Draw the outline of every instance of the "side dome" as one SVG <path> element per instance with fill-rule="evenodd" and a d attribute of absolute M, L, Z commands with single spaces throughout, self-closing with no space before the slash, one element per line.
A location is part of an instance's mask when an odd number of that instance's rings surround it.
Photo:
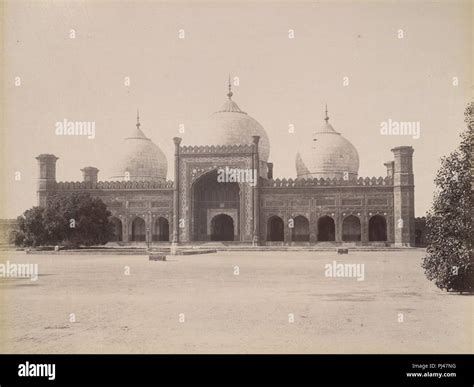
<path fill-rule="evenodd" d="M 318 132 L 314 133 L 312 141 L 305 143 L 296 155 L 296 164 L 297 178 L 341 178 L 356 179 L 358 176 L 359 162 L 359 156 L 357 151 L 350 141 L 345 138 L 330 125 L 326 109 L 326 114 L 325 123 Z"/>
<path fill-rule="evenodd" d="M 199 138 L 196 145 L 235 145 L 252 144 L 252 136 L 256 135 L 260 136 L 259 145 L 259 156 L 262 161 L 268 161 L 270 152 L 270 145 L 268 136 L 263 126 L 245 112 L 241 110 L 237 104 L 232 99 L 233 94 L 229 85 L 228 99 L 219 110 L 212 114 L 204 123 L 202 128 L 204 135 Z"/>
<path fill-rule="evenodd" d="M 120 149 L 120 159 L 116 162 L 114 170 L 110 179 L 117 181 L 165 181 L 167 174 L 167 161 L 166 157 L 159 147 L 152 142 L 151 139 L 147 138 L 141 129 L 138 114 L 136 127 L 129 137 L 125 138 Z"/>

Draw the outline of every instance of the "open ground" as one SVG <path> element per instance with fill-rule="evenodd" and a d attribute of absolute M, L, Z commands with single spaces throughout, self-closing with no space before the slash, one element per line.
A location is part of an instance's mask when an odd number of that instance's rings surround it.
<path fill-rule="evenodd" d="M 0 352 L 5 353 L 474 353 L 473 296 L 442 292 L 426 279 L 420 264 L 424 251 L 418 248 L 397 251 L 352 251 L 347 255 L 338 255 L 334 252 L 284 251 L 249 252 L 219 252 L 215 254 L 169 257 L 167 262 L 148 261 L 148 256 L 43 254 L 30 256 L 22 252 L 2 252 L 2 259 L 14 263 L 38 263 L 40 276 L 37 281 L 14 278 L 0 278 Z M 325 265 L 333 263 L 364 263 L 365 279 L 325 277 Z"/>

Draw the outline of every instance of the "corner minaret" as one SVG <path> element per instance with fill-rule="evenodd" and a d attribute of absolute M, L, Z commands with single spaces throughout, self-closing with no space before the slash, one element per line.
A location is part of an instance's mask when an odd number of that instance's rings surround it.
<path fill-rule="evenodd" d="M 396 246 L 414 246 L 415 239 L 414 230 L 414 180 L 412 160 L 412 156 L 414 151 L 412 147 L 408 146 L 401 146 L 390 150 L 394 153 L 393 172 L 394 206 L 394 241 Z"/>
<path fill-rule="evenodd" d="M 85 184 L 88 189 L 94 189 L 97 187 L 98 179 L 98 174 L 99 170 L 97 168 L 90 166 L 84 168 L 80 170 L 83 174 L 83 180 Z"/>
<path fill-rule="evenodd" d="M 39 206 L 45 206 L 48 194 L 48 192 L 54 191 L 56 186 L 56 161 L 59 158 L 52 154 L 41 154 L 37 156 L 39 171 L 38 169 L 37 192 L 37 202 Z"/>

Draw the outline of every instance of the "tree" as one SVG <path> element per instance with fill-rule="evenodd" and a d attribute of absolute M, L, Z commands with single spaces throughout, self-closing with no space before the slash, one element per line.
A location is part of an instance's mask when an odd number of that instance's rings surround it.
<path fill-rule="evenodd" d="M 35 207 L 31 210 L 27 210 L 23 216 L 19 217 L 20 235 L 17 239 L 19 244 L 27 246 L 50 245 L 63 244 L 67 246 L 77 247 L 81 245 L 88 246 L 108 243 L 113 234 L 113 226 L 108 220 L 111 214 L 107 209 L 105 204 L 98 198 L 92 198 L 89 194 L 81 193 L 74 193 L 70 195 L 57 195 L 49 197 L 46 207 Z M 34 221 L 26 222 L 32 215 L 28 212 L 33 210 L 36 216 Z M 34 243 L 29 243 L 30 239 Z"/>
<path fill-rule="evenodd" d="M 16 245 L 27 246 L 34 246 L 32 247 L 43 245 L 47 242 L 47 235 L 45 231 L 43 222 L 44 208 L 42 207 L 33 207 L 25 211 L 24 214 L 17 218 L 18 224 L 18 230 L 16 233 L 14 242 Z"/>
<path fill-rule="evenodd" d="M 428 279 L 433 280 L 440 289 L 460 291 L 474 291 L 474 264 L 472 250 L 472 236 L 473 228 L 472 224 L 471 162 L 471 156 L 474 104 L 470 104 L 466 110 L 465 114 L 468 127 L 461 135 L 461 142 L 459 147 L 448 156 L 441 159 L 441 166 L 435 179 L 437 189 L 435 193 L 432 207 L 428 213 L 426 221 L 427 231 L 427 254 L 423 259 L 422 266 Z"/>

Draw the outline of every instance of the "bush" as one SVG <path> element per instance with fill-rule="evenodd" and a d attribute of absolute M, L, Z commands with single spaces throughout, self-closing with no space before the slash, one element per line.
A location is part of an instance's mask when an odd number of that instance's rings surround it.
<path fill-rule="evenodd" d="M 88 246 L 108 243 L 113 234 L 113 226 L 109 221 L 110 213 L 100 198 L 92 198 L 89 194 L 81 193 L 75 193 L 70 195 L 58 195 L 50 197 L 45 207 L 34 207 L 28 210 L 18 218 L 19 230 L 15 239 L 15 245 L 25 246 L 64 245 L 70 247 Z"/>
<path fill-rule="evenodd" d="M 473 291 L 474 285 L 474 266 L 472 250 L 472 235 L 473 229 L 472 225 L 471 200 L 471 147 L 473 123 L 473 104 L 466 109 L 466 119 L 469 128 L 461 135 L 461 144 L 454 152 L 441 160 L 441 166 L 435 179 L 436 189 L 432 207 L 428 213 L 426 221 L 427 231 L 427 255 L 423 259 L 422 266 L 428 279 L 433 281 L 441 289 L 463 292 L 464 291 Z"/>
<path fill-rule="evenodd" d="M 20 246 L 35 247 L 47 243 L 48 238 L 44 226 L 44 221 L 43 217 L 45 209 L 42 207 L 33 207 L 25 211 L 23 215 L 18 217 L 18 227 L 19 229 L 15 236 L 15 245 Z"/>

